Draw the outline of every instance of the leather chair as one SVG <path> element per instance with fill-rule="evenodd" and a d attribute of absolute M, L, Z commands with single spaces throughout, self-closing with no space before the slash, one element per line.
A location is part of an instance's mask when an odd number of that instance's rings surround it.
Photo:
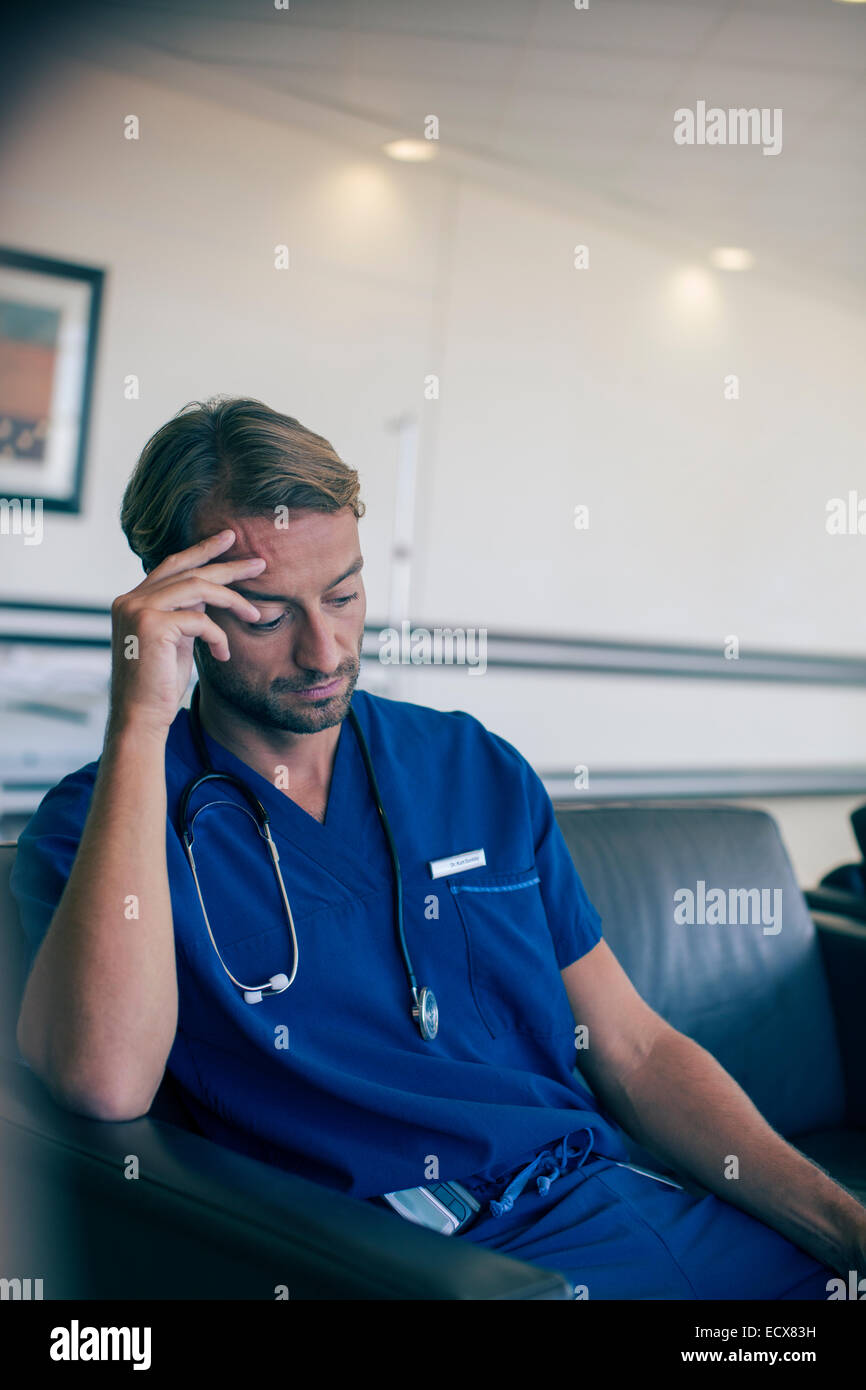
<path fill-rule="evenodd" d="M 16 846 L 0 844 L 0 1278 L 41 1281 L 43 1299 L 275 1300 L 278 1288 L 291 1299 L 354 1300 L 570 1300 L 572 1286 L 559 1274 L 418 1227 L 393 1214 L 218 1145 L 198 1133 L 168 1073 L 146 1118 L 111 1124 L 77 1115 L 56 1104 L 43 1084 L 18 1057 L 15 1029 L 29 952 L 8 882 Z"/>
<path fill-rule="evenodd" d="M 705 1047 L 741 1085 L 770 1125 L 865 1203 L 866 1190 L 866 925 L 832 910 L 809 911 L 773 818 L 762 811 L 726 805 L 646 804 L 559 809 L 557 819 L 590 898 L 602 916 L 604 937 L 643 998 L 673 1026 Z M 722 890 L 729 903 L 731 890 L 769 889 L 781 891 L 781 930 L 764 930 L 764 924 L 676 924 L 673 896 L 684 888 L 696 893 L 698 881 Z M 648 1166 L 664 1172 L 657 1159 Z"/>
<path fill-rule="evenodd" d="M 861 855 L 861 862 L 838 866 L 823 876 L 818 886 L 806 894 L 807 903 L 814 910 L 840 915 L 859 921 L 866 921 L 866 805 L 861 805 L 851 812 L 850 819 L 855 838 Z"/>
<path fill-rule="evenodd" d="M 197 1133 L 168 1074 L 148 1116 L 122 1125 L 92 1121 L 61 1109 L 18 1058 L 14 1035 L 27 951 L 7 882 L 15 846 L 0 848 L 0 1151 L 0 1184 L 8 1206 L 0 1275 L 45 1278 L 46 1298 L 273 1298 L 276 1285 L 286 1285 L 292 1298 L 355 1299 L 490 1299 L 569 1298 L 569 1285 L 557 1274 L 412 1226 L 393 1215 L 218 1146 Z M 866 926 L 824 913 L 811 919 L 773 819 L 766 814 L 732 806 L 559 806 L 556 816 L 588 892 L 601 914 L 606 938 L 643 997 L 670 1023 L 709 1049 L 740 1083 L 771 1124 L 851 1191 L 866 1201 L 866 1066 L 862 1001 L 866 976 Z M 708 888 L 782 890 L 782 930 L 765 932 L 760 924 L 678 925 L 674 920 L 674 894 L 702 880 Z M 634 1144 L 631 1157 L 661 1173 L 665 1167 Z M 140 1178 L 125 1178 L 130 1155 L 138 1158 Z"/>

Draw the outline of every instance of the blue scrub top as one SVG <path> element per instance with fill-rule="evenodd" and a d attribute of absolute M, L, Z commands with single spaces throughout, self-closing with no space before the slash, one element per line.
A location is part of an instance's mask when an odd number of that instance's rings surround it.
<path fill-rule="evenodd" d="M 420 1038 L 396 932 L 391 862 L 354 731 L 346 719 L 340 728 L 325 823 L 319 823 L 276 786 L 205 734 L 214 768 L 243 777 L 268 812 L 298 937 L 299 969 L 289 990 L 250 1006 L 224 972 L 211 945 L 176 822 L 181 791 L 200 771 L 185 707 L 168 733 L 165 761 L 168 811 L 166 841 L 179 985 L 178 1031 L 166 1065 L 203 1132 L 216 1141 L 361 1199 L 438 1178 L 499 1178 L 555 1139 L 591 1124 L 597 1151 L 617 1160 L 629 1157 L 623 1133 L 573 1075 L 575 1023 L 559 971 L 601 940 L 600 918 L 586 896 L 541 781 L 518 750 L 463 711 L 445 712 L 356 690 L 351 701 L 368 743 L 403 874 L 405 932 L 418 983 L 434 989 L 440 1012 L 439 1034 L 431 1043 Z M 260 985 L 276 972 L 292 973 L 291 938 L 269 854 L 239 791 L 220 781 L 197 790 L 189 810 L 218 799 L 195 820 L 194 857 L 214 937 L 229 970 L 245 985 Z M 86 818 L 98 761 L 66 777 L 46 795 L 20 837 L 11 883 L 34 959 L 70 871 Z M 432 880 L 427 862 L 483 848 L 486 865 Z"/>

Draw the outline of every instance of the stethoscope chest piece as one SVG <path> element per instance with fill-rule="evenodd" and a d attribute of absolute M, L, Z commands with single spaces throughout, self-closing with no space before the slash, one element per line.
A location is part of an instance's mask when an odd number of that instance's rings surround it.
<path fill-rule="evenodd" d="M 412 1010 L 412 1015 L 418 1025 L 422 1038 L 427 1041 L 432 1041 L 436 1037 L 438 1030 L 438 1005 L 433 991 L 426 987 L 422 987 L 415 992 L 416 1005 Z"/>

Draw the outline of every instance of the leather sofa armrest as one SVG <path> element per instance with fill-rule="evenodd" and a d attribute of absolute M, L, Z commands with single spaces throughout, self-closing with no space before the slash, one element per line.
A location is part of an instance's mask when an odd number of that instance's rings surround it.
<path fill-rule="evenodd" d="M 804 896 L 811 913 L 819 912 L 866 922 L 866 898 L 836 888 L 821 886 L 804 891 Z"/>
<path fill-rule="evenodd" d="M 866 1127 L 866 924 L 813 909 L 812 916 L 817 929 L 835 1016 L 846 1089 L 846 1122 L 855 1128 Z"/>
<path fill-rule="evenodd" d="M 45 1299 L 276 1299 L 281 1288 L 290 1299 L 510 1300 L 571 1298 L 572 1291 L 564 1276 L 410 1224 L 397 1215 L 306 1180 L 148 1116 L 130 1122 L 108 1123 L 79 1116 L 58 1106 L 35 1075 L 19 1063 L 0 1061 L 0 1275 L 42 1280 Z"/>

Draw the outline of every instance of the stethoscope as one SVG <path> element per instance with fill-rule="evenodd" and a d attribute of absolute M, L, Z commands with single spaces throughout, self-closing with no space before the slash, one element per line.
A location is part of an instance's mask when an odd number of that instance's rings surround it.
<path fill-rule="evenodd" d="M 200 684 L 195 685 L 189 710 L 190 730 L 205 773 L 192 779 L 182 794 L 178 817 L 182 837 L 211 944 L 227 976 L 243 994 L 245 1002 L 253 1004 L 289 989 L 296 976 L 299 962 L 299 949 L 291 910 L 279 864 L 279 853 L 271 835 L 268 813 L 244 781 L 230 773 L 220 773 L 214 769 L 204 739 L 199 710 Z M 273 975 L 265 985 L 245 985 L 235 978 L 224 962 L 215 941 L 207 915 L 197 873 L 192 849 L 194 823 L 201 811 L 214 805 L 225 804 L 251 814 L 232 800 L 206 802 L 188 818 L 188 808 L 191 797 L 200 785 L 217 780 L 229 782 L 242 794 L 251 809 L 259 833 L 266 841 L 284 905 L 293 943 L 294 965 L 290 976 L 280 973 Z M 438 1029 L 438 1006 L 432 990 L 418 985 L 409 954 L 404 930 L 402 880 L 396 846 L 381 799 L 366 739 L 351 704 L 347 715 L 356 736 L 377 810 L 384 830 L 392 866 L 395 884 L 397 934 L 413 1001 L 412 1013 L 423 1039 L 429 1041 L 435 1039 Z"/>

